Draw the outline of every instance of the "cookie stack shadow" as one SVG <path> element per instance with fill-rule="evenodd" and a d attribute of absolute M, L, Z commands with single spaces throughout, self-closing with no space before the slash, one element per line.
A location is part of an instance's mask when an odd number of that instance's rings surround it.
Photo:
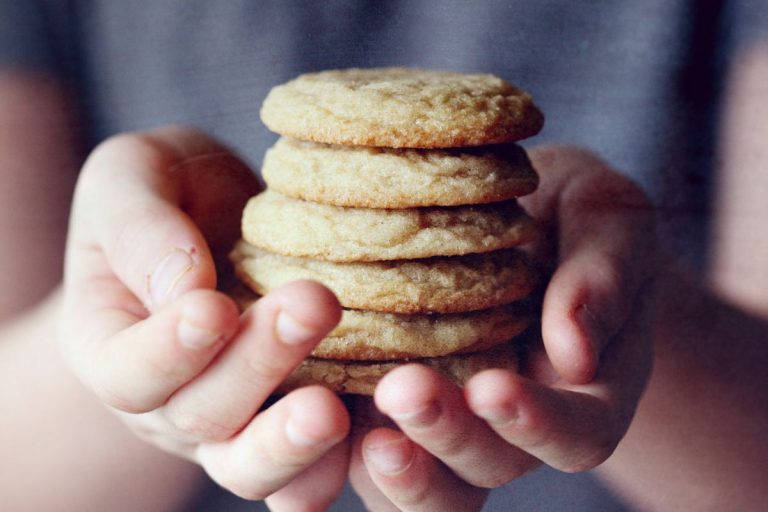
<path fill-rule="evenodd" d="M 378 380 L 388 371 L 408 360 L 428 364 L 461 385 L 471 375 L 488 367 L 516 368 L 515 341 L 529 324 L 529 315 L 520 303 L 536 286 L 536 272 L 518 247 L 533 240 L 537 230 L 534 222 L 517 203 L 516 198 L 534 192 L 539 180 L 523 149 L 513 142 L 539 132 L 544 119 L 525 92 L 494 76 L 392 68 L 339 70 L 305 75 L 271 90 L 261 111 L 263 122 L 282 137 L 267 151 L 262 171 L 268 189 L 251 199 L 243 212 L 242 239 L 230 254 L 239 279 L 250 291 L 237 294 L 243 305 L 282 284 L 297 279 L 314 279 L 331 288 L 344 308 L 341 322 L 286 381 L 283 390 L 316 382 L 342 393 L 371 394 Z"/>

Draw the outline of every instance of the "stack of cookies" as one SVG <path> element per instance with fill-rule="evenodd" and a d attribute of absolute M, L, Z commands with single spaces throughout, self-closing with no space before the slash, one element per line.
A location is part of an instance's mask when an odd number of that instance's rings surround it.
<path fill-rule="evenodd" d="M 315 279 L 332 289 L 345 309 L 340 323 L 288 380 L 286 388 L 316 382 L 342 393 L 370 394 L 383 374 L 404 361 L 418 361 L 435 368 L 460 384 L 477 371 L 492 367 L 515 368 L 514 339 L 529 325 L 525 309 L 515 303 L 530 294 L 535 285 L 535 272 L 517 247 L 533 239 L 536 226 L 514 199 L 534 191 L 539 181 L 523 149 L 512 142 L 538 133 L 544 119 L 527 94 L 495 76 L 392 68 L 330 71 L 305 75 L 271 90 L 260 113 L 267 127 L 283 136 L 265 155 L 263 175 L 269 188 L 249 201 L 242 218 L 243 239 L 231 253 L 238 276 L 255 294 L 264 294 L 275 287 L 295 279 Z"/>

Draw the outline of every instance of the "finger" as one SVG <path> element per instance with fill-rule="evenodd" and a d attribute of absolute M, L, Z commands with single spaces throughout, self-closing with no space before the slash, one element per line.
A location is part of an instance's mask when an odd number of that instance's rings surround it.
<path fill-rule="evenodd" d="M 158 137 L 176 149 L 177 154 L 185 155 L 170 171 L 179 181 L 181 203 L 180 207 L 194 222 L 196 226 L 202 233 L 217 263 L 228 261 L 227 257 L 235 241 L 240 238 L 240 222 L 243 208 L 248 200 L 263 188 L 253 171 L 246 166 L 231 150 L 205 135 L 192 130 L 175 127 L 168 127 L 152 131 L 153 136 Z"/>
<path fill-rule="evenodd" d="M 638 314 L 633 315 L 611 344 L 605 350 L 600 370 L 593 381 L 585 385 L 574 385 L 562 383 L 557 387 L 548 387 L 516 374 L 500 370 L 489 370 L 473 376 L 464 387 L 466 401 L 473 412 L 486 420 L 496 433 L 507 442 L 520 448 L 548 464 L 563 471 L 574 472 L 593 468 L 609 457 L 628 428 L 641 395 L 651 367 L 650 330 L 653 299 L 652 294 L 641 291 Z"/>
<path fill-rule="evenodd" d="M 335 297 L 328 289 L 317 283 L 309 281 L 296 281 L 276 289 L 256 302 L 252 308 L 244 314 L 242 326 L 225 352 L 196 379 L 181 389 L 169 400 L 164 409 L 165 416 L 178 430 L 199 441 L 213 441 L 226 439 L 239 430 L 249 421 L 271 393 L 310 352 L 314 347 L 340 320 L 341 309 Z"/>
<path fill-rule="evenodd" d="M 570 382 L 577 384 L 589 382 L 594 376 L 602 350 L 626 321 L 640 289 L 654 271 L 654 213 L 646 197 L 632 182 L 609 169 L 603 162 L 583 151 L 556 149 L 547 149 L 532 152 L 532 159 L 547 183 L 540 192 L 540 196 L 527 203 L 532 212 L 553 226 L 555 233 L 549 236 L 558 240 L 558 266 L 545 292 L 542 319 L 542 334 L 547 352 L 557 373 Z"/>
<path fill-rule="evenodd" d="M 398 512 L 399 510 L 392 502 L 382 491 L 372 479 L 362 455 L 362 444 L 366 431 L 357 431 L 357 427 L 353 427 L 353 434 L 350 461 L 349 480 L 353 489 L 363 502 L 366 510 L 374 512 Z"/>
<path fill-rule="evenodd" d="M 245 499 L 258 500 L 264 499 L 286 485 L 315 463 L 346 437 L 349 429 L 349 416 L 339 398 L 325 388 L 315 386 L 297 389 L 254 418 L 244 430 L 228 441 L 211 444 L 200 444 L 197 450 L 197 459 L 215 481 L 232 492 Z"/>
<path fill-rule="evenodd" d="M 209 212 L 217 222 L 226 216 L 222 212 L 230 212 L 227 224 L 237 229 L 239 210 L 245 202 L 243 181 L 249 170 L 213 140 L 195 132 L 177 129 L 149 133 L 118 136 L 100 145 L 91 155 L 85 165 L 77 188 L 72 226 L 72 239 L 68 251 L 68 273 L 70 284 L 85 293 L 93 280 L 116 275 L 144 305 L 154 310 L 190 289 L 215 287 L 216 282 L 214 264 L 204 236 L 187 212 L 191 212 L 201 219 Z M 213 169 L 219 170 L 219 186 L 209 186 Z M 201 175 L 209 178 L 195 182 Z"/>
<path fill-rule="evenodd" d="M 72 348 L 67 354 L 77 372 L 89 387 L 107 404 L 121 410 L 134 413 L 145 412 L 161 406 L 173 392 L 204 369 L 234 334 L 240 321 L 237 308 L 229 298 L 210 290 L 198 290 L 189 293 L 161 310 L 155 315 L 143 319 L 123 310 L 115 309 L 102 310 L 90 315 L 87 322 L 80 322 L 77 330 L 69 335 L 82 337 L 78 350 Z"/>
<path fill-rule="evenodd" d="M 366 435 L 362 443 L 363 459 L 371 479 L 384 496 L 400 510 L 410 512 L 442 510 L 461 511 L 479 511 L 487 496 L 487 491 L 472 486 L 463 481 L 430 454 L 412 441 L 404 434 L 391 429 L 381 428 L 372 431 Z"/>
<path fill-rule="evenodd" d="M 497 487 L 523 474 L 539 464 L 533 457 L 511 445 L 496 435 L 486 422 L 479 418 L 467 407 L 460 389 L 433 371 L 423 366 L 411 365 L 395 369 L 385 376 L 378 385 L 374 396 L 377 407 L 395 421 L 400 429 L 413 441 L 438 458 L 462 479 L 471 484 L 482 487 Z"/>
<path fill-rule="evenodd" d="M 468 403 L 473 412 L 485 420 L 502 439 L 550 465 L 563 471 L 573 472 L 590 469 L 607 459 L 621 436 L 609 406 L 589 394 L 552 389 L 508 372 L 492 370 L 476 375 L 465 388 Z"/>
<path fill-rule="evenodd" d="M 341 442 L 333 447 L 321 459 L 305 470 L 284 487 L 267 497 L 265 501 L 271 511 L 276 512 L 291 512 L 303 510 L 326 510 L 336 499 L 342 491 L 347 475 L 349 463 L 349 442 Z"/>
<path fill-rule="evenodd" d="M 363 459 L 362 444 L 366 434 L 376 428 L 385 427 L 396 430 L 396 424 L 377 409 L 373 401 L 373 397 L 363 396 L 354 396 L 348 405 L 352 415 L 351 451 L 350 456 L 349 481 L 352 487 L 364 503 L 366 511 L 383 512 L 398 511 L 397 507 L 387 498 L 373 481 Z"/>

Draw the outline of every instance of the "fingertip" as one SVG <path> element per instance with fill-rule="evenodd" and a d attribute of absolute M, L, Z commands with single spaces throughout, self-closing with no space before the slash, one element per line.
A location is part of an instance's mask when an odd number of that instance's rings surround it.
<path fill-rule="evenodd" d="M 484 419 L 495 432 L 508 443 L 528 453 L 534 461 L 538 459 L 562 471 L 573 472 L 591 469 L 606 459 L 621 437 L 616 428 L 616 416 L 609 406 L 599 398 L 583 392 L 548 387 L 521 376 L 503 376 L 491 373 L 485 373 L 467 385 L 467 401 L 472 412 Z M 504 391 L 491 395 L 487 392 L 490 386 L 497 386 Z M 518 477 L 534 466 L 524 464 Z M 507 385 L 499 386 L 506 379 Z"/>
<path fill-rule="evenodd" d="M 188 245 L 172 247 L 160 257 L 151 271 L 146 278 L 146 299 L 148 307 L 152 310 L 156 310 L 173 302 L 184 294 L 197 289 L 214 289 L 216 285 L 216 272 L 210 252 L 204 245 L 200 248 L 193 242 Z M 147 247 L 147 252 L 152 252 L 151 248 Z"/>
<path fill-rule="evenodd" d="M 374 510 L 480 510 L 485 499 L 486 491 L 463 480 L 421 446 L 401 432 L 385 428 L 379 428 L 368 433 L 362 443 L 362 456 L 367 475 L 374 486 L 368 485 L 366 481 L 358 482 L 355 488 L 362 491 L 366 504 L 375 504 Z"/>
<path fill-rule="evenodd" d="M 424 366 L 416 364 L 409 364 L 396 368 L 385 375 L 378 384 L 374 393 L 374 403 L 381 412 L 396 420 L 411 419 L 422 417 L 425 421 L 427 416 L 433 416 L 430 412 L 434 410 L 441 394 L 441 390 L 444 383 L 436 372 Z"/>
<path fill-rule="evenodd" d="M 340 321 L 342 312 L 340 303 L 332 291 L 325 286 L 317 282 L 309 280 L 298 280 L 286 284 L 270 292 L 265 298 L 278 303 L 281 311 L 286 313 L 300 324 L 316 331 L 326 333 L 333 329 Z"/>
<path fill-rule="evenodd" d="M 125 412 L 134 413 L 148 412 L 164 404 L 171 395 L 206 368 L 237 330 L 239 319 L 237 311 L 231 300 L 219 293 L 211 290 L 197 290 L 187 294 L 145 319 L 127 324 L 124 313 L 118 311 L 102 312 L 101 322 L 121 322 L 112 328 L 118 331 L 103 343 L 98 344 L 90 362 L 89 374 L 96 393 L 109 405 Z"/>
<path fill-rule="evenodd" d="M 521 405 L 526 401 L 527 389 L 524 378 L 508 371 L 497 369 L 492 369 L 478 373 L 469 380 L 465 386 L 464 393 L 468 406 L 473 413 L 492 424 L 506 424 L 518 417 Z"/>
<path fill-rule="evenodd" d="M 288 401 L 288 417 L 286 427 L 286 434 L 291 442 L 300 446 L 313 446 L 319 444 L 335 445 L 349 435 L 351 421 L 347 410 L 337 395 L 322 386 L 307 386 L 293 391 L 284 399 Z"/>
<path fill-rule="evenodd" d="M 341 443 L 330 450 L 319 460 L 303 471 L 286 485 L 266 498 L 265 502 L 271 511 L 276 512 L 315 511 L 326 510 L 332 505 L 343 489 L 349 466 L 349 443 Z"/>
<path fill-rule="evenodd" d="M 330 467 L 322 474 L 332 482 L 342 480 L 332 467 L 342 468 L 342 473 L 346 473 L 346 467 L 339 457 L 347 454 L 345 439 L 349 430 L 349 417 L 339 399 L 327 389 L 315 385 L 293 391 L 266 409 L 252 417 L 245 427 L 226 442 L 201 444 L 197 450 L 197 459 L 206 470 L 219 484 L 245 499 L 263 500 L 289 485 L 324 458 L 333 453 Z M 331 493 L 319 492 L 326 496 L 335 494 L 335 489 Z M 318 492 L 312 491 L 313 495 L 317 498 Z"/>
<path fill-rule="evenodd" d="M 489 369 L 478 373 L 471 377 L 464 386 L 464 393 L 470 407 L 482 406 L 488 402 L 494 402 L 500 399 L 513 400 L 519 392 L 521 386 L 520 383 L 521 377 L 509 371 L 501 369 Z"/>
<path fill-rule="evenodd" d="M 220 339 L 228 339 L 232 337 L 238 328 L 239 320 L 239 314 L 238 309 L 233 300 L 218 291 L 201 289 L 192 291 L 180 298 L 179 313 L 179 321 L 180 329 L 189 328 L 197 329 L 202 332 L 217 333 Z M 194 344 L 185 343 L 184 337 L 180 336 L 180 341 L 189 348 L 200 348 Z"/>

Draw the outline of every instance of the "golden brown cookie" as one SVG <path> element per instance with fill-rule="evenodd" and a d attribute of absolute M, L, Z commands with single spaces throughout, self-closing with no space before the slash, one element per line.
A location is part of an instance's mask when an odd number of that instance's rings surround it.
<path fill-rule="evenodd" d="M 261 109 L 262 120 L 272 131 L 299 139 L 332 144 L 424 148 L 476 146 L 516 141 L 537 134 L 543 125 L 543 116 L 528 94 L 496 76 L 485 74 L 465 74 L 450 72 L 400 68 L 334 70 L 302 75 L 288 83 L 272 88 Z"/>
<path fill-rule="evenodd" d="M 289 198 L 269 189 L 249 200 L 243 213 L 242 226 L 243 238 L 252 245 L 280 254 L 336 261 L 368 261 L 421 258 L 486 252 L 525 244 L 534 238 L 536 231 L 534 222 L 513 200 L 486 205 L 393 210 L 348 208 L 321 204 Z"/>
<path fill-rule="evenodd" d="M 515 144 L 507 144 L 475 148 L 435 150 L 397 149 L 319 144 L 282 137 L 266 154 L 261 175 L 271 189 L 290 197 L 339 206 L 375 208 L 406 208 L 424 206 L 449 206 L 495 202 L 514 198 L 532 193 L 537 187 L 538 177 L 523 149 Z"/>
<path fill-rule="evenodd" d="M 353 362 L 311 358 L 305 359 L 280 387 L 279 391 L 283 393 L 302 386 L 317 384 L 325 386 L 338 393 L 372 395 L 378 382 L 384 375 L 398 366 L 412 362 L 427 365 L 457 384 L 461 386 L 472 376 L 486 369 L 499 368 L 515 371 L 518 369 L 518 358 L 512 345 L 504 344 L 488 351 L 477 353 L 393 362 L 379 363 Z"/>
<path fill-rule="evenodd" d="M 536 274 L 528 260 L 520 251 L 513 249 L 461 256 L 408 260 L 339 263 L 313 259 L 284 256 L 257 248 L 240 240 L 231 254 L 238 277 L 256 292 L 263 295 L 278 286 L 297 279 L 310 279 L 321 282 L 334 292 L 343 306 L 348 308 L 407 314 L 436 312 L 445 313 L 463 312 L 488 308 L 509 303 L 529 295 L 536 283 Z"/>
<path fill-rule="evenodd" d="M 457 353 L 467 353 L 481 351 L 505 342 L 522 333 L 531 321 L 526 309 L 514 303 L 502 306 L 466 313 L 419 315 L 408 315 L 344 309 L 338 326 L 311 352 L 315 358 L 367 361 L 385 361 L 394 359 L 436 357 Z M 238 303 L 243 310 L 258 297 L 251 292 L 241 289 L 230 294 Z"/>
<path fill-rule="evenodd" d="M 311 355 L 318 358 L 380 361 L 419 357 L 435 357 L 451 354 L 481 351 L 509 340 L 524 331 L 529 323 L 529 318 L 517 305 L 512 304 L 466 313 L 419 315 L 410 315 L 383 313 L 359 310 L 344 310 L 339 324 L 315 349 Z"/>

